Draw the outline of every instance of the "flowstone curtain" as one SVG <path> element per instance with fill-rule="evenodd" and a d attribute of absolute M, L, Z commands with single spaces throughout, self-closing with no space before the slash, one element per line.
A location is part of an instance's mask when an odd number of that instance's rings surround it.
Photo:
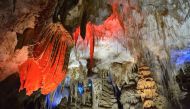
<path fill-rule="evenodd" d="M 68 63 L 69 59 L 70 51 L 74 44 L 71 36 L 70 35 L 64 28 L 61 24 L 57 23 L 53 24 L 49 24 L 41 33 L 40 41 L 35 45 L 34 44 L 33 52 L 33 56 L 30 58 L 25 62 L 19 66 L 20 78 L 21 83 L 20 90 L 26 89 L 26 90 L 27 95 L 31 95 L 34 91 L 38 91 L 36 90 L 41 89 L 41 93 L 43 94 L 47 94 L 51 92 L 57 88 L 57 87 L 65 77 L 67 70 Z"/>

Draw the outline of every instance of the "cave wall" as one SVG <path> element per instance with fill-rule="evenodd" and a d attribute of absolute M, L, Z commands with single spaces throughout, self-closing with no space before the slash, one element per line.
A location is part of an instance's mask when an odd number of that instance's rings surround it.
<path fill-rule="evenodd" d="M 18 72 L 18 65 L 22 63 L 27 59 L 28 55 L 28 47 L 23 47 L 22 49 L 15 51 L 15 47 L 18 41 L 17 40 L 17 33 L 18 33 L 22 34 L 25 29 L 28 28 L 34 28 L 35 24 L 35 20 L 38 15 L 39 11 L 41 11 L 46 3 L 47 3 L 47 1 L 41 0 L 36 0 L 38 1 L 32 0 L 17 0 L 2 0 L 0 3 L 0 8 L 1 6 L 0 13 L 1 13 L 0 16 L 1 21 L 0 28 L 1 35 L 0 36 L 1 43 L 0 46 L 0 58 L 1 56 L 0 63 L 0 76 L 1 80 L 5 79 L 10 74 Z"/>

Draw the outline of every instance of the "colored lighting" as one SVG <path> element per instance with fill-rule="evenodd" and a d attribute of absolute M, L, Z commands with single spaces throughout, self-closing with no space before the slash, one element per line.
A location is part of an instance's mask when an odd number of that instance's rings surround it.
<path fill-rule="evenodd" d="M 69 57 L 70 50 L 74 43 L 71 36 L 70 35 L 63 26 L 59 23 L 54 23 L 56 24 L 49 24 L 45 30 L 41 32 L 45 34 L 40 35 L 43 39 L 39 40 L 39 44 L 35 44 L 33 51 L 33 57 L 28 58 L 23 64 L 19 65 L 19 71 L 21 86 L 20 85 L 20 90 L 26 89 L 26 93 L 27 95 L 31 95 L 34 91 L 38 91 L 36 90 L 40 89 L 41 93 L 45 95 L 49 94 L 49 93 L 54 91 L 63 80 L 65 77 L 67 70 L 66 68 L 68 64 L 64 63 L 68 61 Z"/>
<path fill-rule="evenodd" d="M 60 103 L 62 99 L 62 98 L 66 97 L 68 101 L 69 93 L 70 95 L 68 87 L 70 83 L 70 77 L 67 76 L 64 83 L 64 89 L 61 83 L 60 85 L 59 85 L 55 91 L 47 95 L 45 100 L 46 108 L 49 109 L 55 109 Z"/>
<path fill-rule="evenodd" d="M 113 11 L 112 15 L 107 18 L 104 22 L 103 24 L 97 25 L 93 24 L 90 22 L 87 23 L 86 29 L 86 33 L 85 40 L 84 40 L 81 38 L 83 40 L 77 40 L 81 37 L 80 33 L 80 27 L 76 28 L 76 29 L 73 34 L 73 38 L 76 46 L 79 44 L 80 44 L 85 41 L 88 44 L 86 45 L 87 47 L 89 43 L 89 47 L 90 53 L 89 52 L 90 58 L 90 68 L 92 68 L 93 64 L 94 48 L 94 46 L 96 39 L 102 39 L 112 37 L 116 37 L 119 35 L 116 33 L 124 33 L 125 30 L 126 32 L 126 28 L 123 22 L 123 20 L 121 16 L 119 14 L 118 9 L 118 5 L 117 3 L 113 3 L 112 6 Z"/>
<path fill-rule="evenodd" d="M 47 95 L 46 98 L 45 102 L 47 109 L 55 109 L 57 105 L 61 102 L 62 97 L 62 93 L 61 89 L 62 91 L 62 87 L 60 84 L 54 92 Z"/>
<path fill-rule="evenodd" d="M 171 63 L 175 64 L 177 68 L 178 67 L 182 65 L 187 62 L 190 62 L 190 47 L 187 47 L 187 48 L 179 50 L 171 50 Z"/>
<path fill-rule="evenodd" d="M 84 91 L 84 87 L 82 83 L 78 83 L 78 91 L 81 96 L 83 95 Z"/>

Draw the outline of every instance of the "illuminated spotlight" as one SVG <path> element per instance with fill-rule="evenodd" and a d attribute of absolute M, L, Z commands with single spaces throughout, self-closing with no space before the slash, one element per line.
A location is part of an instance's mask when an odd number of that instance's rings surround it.
<path fill-rule="evenodd" d="M 88 81 L 88 87 L 91 88 L 92 86 L 92 80 L 90 78 Z"/>
<path fill-rule="evenodd" d="M 83 95 L 84 91 L 84 87 L 82 83 L 78 83 L 78 91 L 81 96 Z"/>

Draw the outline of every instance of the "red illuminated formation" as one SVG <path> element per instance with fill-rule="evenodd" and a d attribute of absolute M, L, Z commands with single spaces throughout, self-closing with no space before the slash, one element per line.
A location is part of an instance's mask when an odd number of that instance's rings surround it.
<path fill-rule="evenodd" d="M 47 28 L 42 31 L 40 42 L 34 46 L 33 55 L 33 57 L 28 59 L 26 62 L 19 66 L 20 76 L 21 85 L 20 90 L 24 89 L 25 87 L 27 94 L 27 95 L 31 95 L 35 90 L 41 89 L 41 93 L 43 94 L 47 94 L 56 89 L 56 88 L 61 82 L 64 79 L 67 69 L 68 62 L 70 50 L 73 45 L 73 42 L 71 37 L 68 32 L 64 29 L 62 25 L 57 23 L 58 24 L 50 24 Z"/>
<path fill-rule="evenodd" d="M 125 28 L 123 23 L 122 20 L 122 19 L 119 14 L 118 11 L 117 6 L 119 5 L 116 3 L 115 2 L 112 6 L 113 11 L 112 15 L 105 20 L 103 24 L 99 25 L 95 25 L 90 22 L 87 23 L 86 30 L 86 34 L 85 39 L 86 43 L 90 45 L 89 48 L 90 46 L 90 55 L 91 65 L 92 67 L 93 59 L 94 47 L 95 39 L 102 39 L 116 36 L 114 35 L 115 33 L 124 32 Z M 82 40 L 78 40 L 78 37 L 81 37 L 80 34 L 80 28 L 79 26 L 73 34 L 74 39 L 75 43 L 75 45 L 78 45 L 84 41 Z M 81 39 L 83 38 L 79 38 Z"/>

